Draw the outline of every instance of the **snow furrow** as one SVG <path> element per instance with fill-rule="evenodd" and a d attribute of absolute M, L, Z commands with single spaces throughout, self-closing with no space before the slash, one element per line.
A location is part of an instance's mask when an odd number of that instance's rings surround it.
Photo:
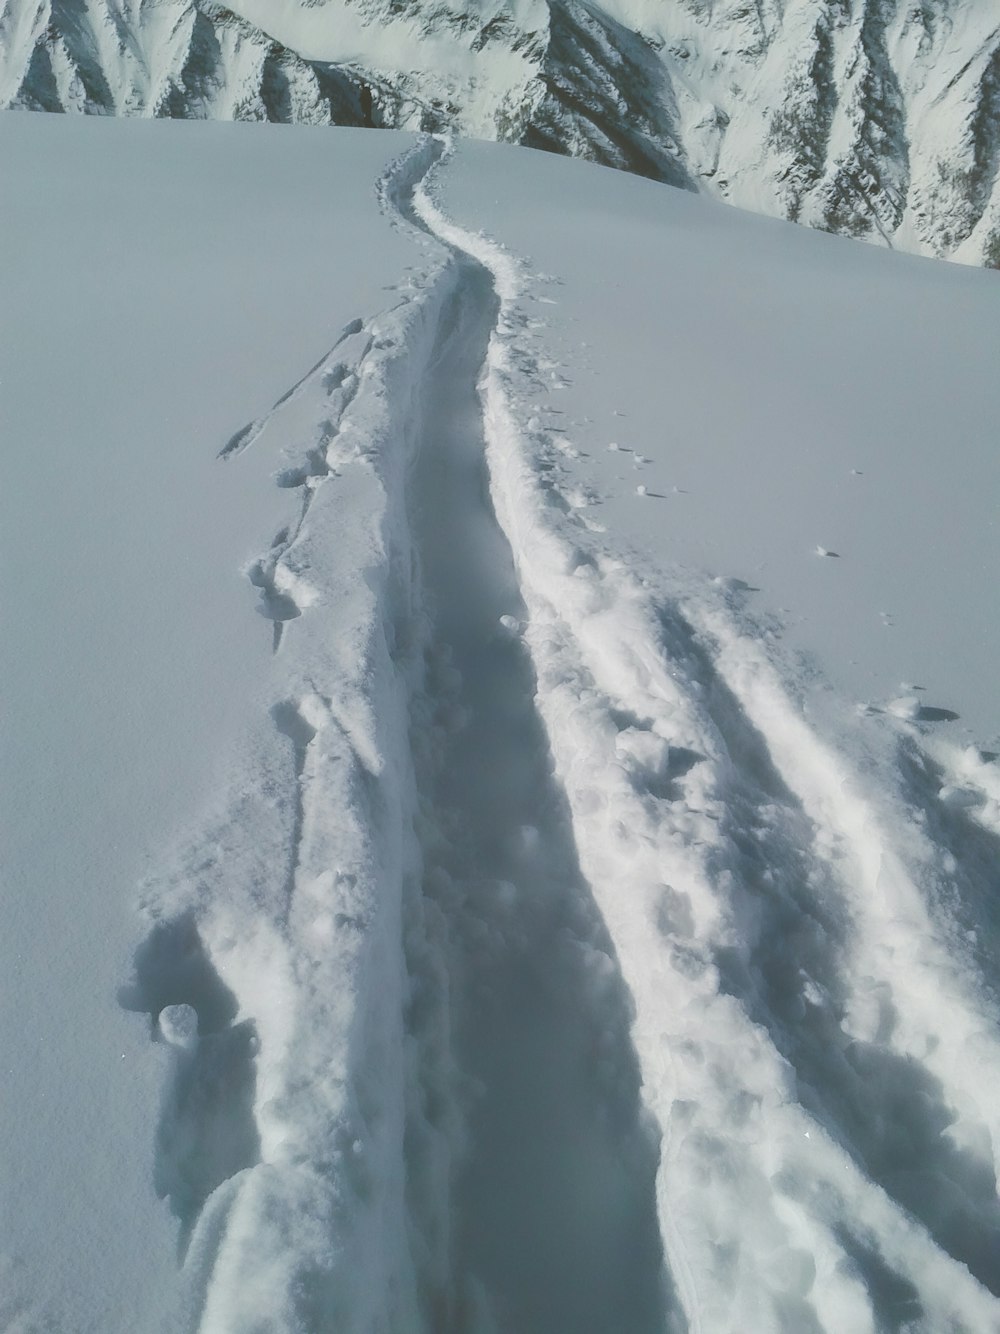
<path fill-rule="evenodd" d="M 122 1004 L 150 1015 L 152 1036 L 169 1047 L 171 1071 L 157 1135 L 157 1185 L 180 1220 L 192 1330 L 421 1329 L 424 1303 L 417 1261 L 422 1219 L 411 1220 L 404 1153 L 410 1104 L 404 933 L 420 936 L 412 900 L 419 890 L 419 854 L 411 830 L 416 806 L 408 744 L 407 657 L 415 620 L 412 557 L 403 509 L 408 454 L 415 444 L 409 410 L 452 279 L 445 252 L 416 232 L 420 268 L 399 286 L 400 302 L 379 318 L 348 324 L 344 339 L 277 404 L 258 430 L 296 453 L 277 485 L 302 491 L 298 518 L 247 571 L 264 615 L 285 628 L 256 733 L 217 814 L 145 893 L 151 928 Z M 424 170 L 435 147 L 423 141 L 386 176 L 403 182 Z"/>
<path fill-rule="evenodd" d="M 599 1334 L 618 1325 L 638 1333 L 663 1329 L 662 1260 L 654 1206 L 656 1147 L 640 1117 L 637 1071 L 629 1037 L 630 1008 L 611 946 L 580 873 L 565 799 L 551 777 L 547 740 L 535 707 L 536 682 L 518 631 L 524 616 L 511 556 L 489 504 L 481 410 L 475 390 L 498 307 L 489 272 L 470 257 L 457 255 L 453 293 L 441 313 L 438 342 L 415 408 L 421 437 L 409 485 L 411 526 L 426 618 L 426 667 L 412 722 L 421 811 L 425 896 L 439 923 L 448 970 L 451 1083 L 437 1098 L 456 1102 L 451 1132 L 463 1141 L 454 1166 L 454 1284 L 448 1311 L 439 1311 L 436 1329 L 546 1330 L 548 1334 Z"/>
<path fill-rule="evenodd" d="M 498 246 L 451 223 L 422 184 L 417 207 L 432 230 L 491 269 L 503 303 L 482 389 L 493 499 L 516 564 L 542 716 L 571 813 L 576 847 L 636 1006 L 633 1034 L 643 1076 L 643 1096 L 663 1135 L 657 1199 L 667 1259 L 692 1329 L 1000 1329 L 993 1111 L 997 1051 L 995 1010 L 966 966 L 928 875 L 936 850 L 912 838 L 912 820 L 879 791 L 899 790 L 889 761 L 866 783 L 803 716 L 725 591 L 652 572 L 644 578 L 572 514 L 534 464 L 542 430 L 530 408 L 536 366 L 518 299 L 529 283 L 523 268 Z M 888 830 L 907 830 L 905 854 Z"/>
<path fill-rule="evenodd" d="M 485 1333 L 493 1328 L 600 1334 L 621 1319 L 637 1334 L 665 1327 L 663 1268 L 654 1190 L 658 1146 L 641 1113 L 628 999 L 607 934 L 580 874 L 568 810 L 552 775 L 546 736 L 535 707 L 536 683 L 518 629 L 523 616 L 512 559 L 490 505 L 477 388 L 498 305 L 488 270 L 425 233 L 408 204 L 414 182 L 442 150 L 426 139 L 378 183 L 386 221 L 407 231 L 425 261 L 401 286 L 401 302 L 373 320 L 351 320 L 338 343 L 263 416 L 235 436 L 220 456 L 235 467 L 246 448 L 283 445 L 291 464 L 276 474 L 277 487 L 299 491 L 297 515 L 246 570 L 262 615 L 274 623 L 273 675 L 250 760 L 215 819 L 146 891 L 152 925 L 122 1003 L 150 1015 L 152 1037 L 168 1047 L 171 1070 L 157 1136 L 157 1183 L 179 1221 L 192 1330 L 341 1329 Z"/>

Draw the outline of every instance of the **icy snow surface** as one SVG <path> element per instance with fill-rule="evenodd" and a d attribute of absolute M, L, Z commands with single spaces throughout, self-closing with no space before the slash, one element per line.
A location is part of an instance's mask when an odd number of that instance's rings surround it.
<path fill-rule="evenodd" d="M 520 150 L 382 134 L 8 116 L 0 121 L 5 249 L 0 388 L 7 471 L 0 501 L 4 609 L 5 1064 L 0 1326 L 23 1330 L 365 1331 L 495 1334 L 1000 1329 L 996 891 L 1000 825 L 996 698 L 997 301 L 994 276 L 873 251 L 605 171 Z"/>

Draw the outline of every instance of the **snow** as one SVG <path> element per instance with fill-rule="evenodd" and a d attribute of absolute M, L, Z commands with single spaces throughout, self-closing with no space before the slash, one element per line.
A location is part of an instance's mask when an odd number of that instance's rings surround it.
<path fill-rule="evenodd" d="M 0 1322 L 8 1328 L 528 1332 L 1000 1328 L 996 863 L 1000 818 L 994 605 L 998 316 L 991 276 L 863 248 L 601 170 L 520 150 L 382 134 L 8 116 L 2 119 L 7 250 L 0 364 L 8 471 L 0 516 L 4 604 L 4 857 L 11 893 L 3 942 L 3 1046 L 14 1117 L 4 1118 Z"/>
<path fill-rule="evenodd" d="M 559 452 L 560 487 L 586 485 L 597 496 L 590 514 L 660 563 L 679 562 L 759 588 L 769 610 L 781 613 L 783 642 L 816 656 L 824 673 L 849 696 L 885 707 L 907 678 L 922 686 L 927 704 L 957 711 L 973 736 L 989 746 L 1000 738 L 1000 711 L 987 663 L 1000 660 L 1000 621 L 995 615 L 994 573 L 1000 566 L 1000 530 L 995 519 L 1000 467 L 992 436 L 1000 399 L 993 363 L 1000 331 L 993 275 L 966 274 L 906 256 L 871 254 L 839 238 L 818 236 L 603 172 L 581 171 L 552 158 L 485 147 L 460 154 L 446 184 L 445 203 L 473 229 L 486 227 L 543 276 L 525 297 L 521 314 L 538 322 L 545 353 L 573 383 L 564 391 L 536 376 L 531 408 L 585 459 Z M 628 450 L 650 458 L 638 487 L 621 463 Z M 655 505 L 637 507 L 633 496 L 664 492 Z"/>
<path fill-rule="evenodd" d="M 282 443 L 227 470 L 214 457 L 241 419 L 257 414 L 325 350 L 356 311 L 383 305 L 386 267 L 402 273 L 413 252 L 388 229 L 376 254 L 368 242 L 380 219 L 370 186 L 385 164 L 388 141 L 346 133 L 332 170 L 325 169 L 329 140 L 279 128 L 250 136 L 219 126 L 86 122 L 11 113 L 0 119 L 5 185 L 1 207 L 6 254 L 0 341 L 0 410 L 6 469 L 0 505 L 5 633 L 2 638 L 3 720 L 4 1005 L 0 1010 L 5 1079 L 16 1115 L 4 1116 L 1 1252 L 18 1259 L 16 1290 L 65 1331 L 125 1328 L 157 1328 L 174 1284 L 173 1221 L 153 1193 L 152 1165 L 163 1063 L 145 1028 L 115 1004 L 141 930 L 131 910 L 138 883 L 239 766 L 267 690 L 271 656 L 243 570 L 297 510 L 296 497 L 271 485 Z M 339 173 L 364 179 L 366 187 L 346 195 Z"/>
<path fill-rule="evenodd" d="M 997 1229 L 991 1100 L 998 1076 L 990 944 L 975 959 L 956 941 L 956 925 L 992 877 L 972 869 L 961 832 L 947 850 L 923 832 L 938 816 L 925 758 L 887 732 L 863 733 L 816 696 L 815 668 L 762 649 L 774 636 L 744 614 L 745 581 L 722 581 L 730 597 L 714 601 L 707 578 L 663 564 L 670 551 L 634 522 L 626 530 L 637 548 L 630 559 L 582 534 L 559 499 L 563 471 L 572 482 L 587 453 L 587 415 L 568 421 L 576 448 L 564 464 L 563 412 L 543 432 L 530 273 L 480 234 L 463 232 L 428 204 L 430 224 L 493 268 L 505 297 L 484 398 L 494 491 L 521 575 L 542 713 L 573 814 L 581 865 L 607 923 L 637 1011 L 633 1032 L 644 1080 L 643 1095 L 664 1134 L 657 1200 L 666 1254 L 687 1319 L 703 1328 L 867 1328 L 901 1315 L 898 1293 L 925 1328 L 990 1326 L 998 1316 L 992 1299 L 944 1254 L 950 1249 L 992 1288 L 997 1278 L 973 1234 Z M 491 228 L 533 245 L 579 339 L 616 388 L 636 356 L 621 357 L 620 327 L 593 304 L 593 288 L 632 265 L 629 295 L 649 290 L 660 311 L 692 268 L 690 248 L 652 268 L 640 247 L 607 248 L 608 214 L 574 207 L 568 180 L 555 192 L 547 162 L 528 208 L 523 189 L 532 166 L 519 164 L 517 208 L 491 208 Z M 669 740 L 682 758 L 669 787 L 618 769 L 616 735 L 625 721 Z M 482 224 L 483 157 L 462 149 L 445 185 L 445 208 Z M 948 1123 L 979 1127 L 958 1137 L 982 1207 L 953 1193 L 957 1164 L 934 1141 Z M 581 290 L 580 257 L 593 254 L 599 236 L 608 260 L 591 283 L 588 319 L 571 295 Z M 656 331 L 631 323 L 639 345 L 669 358 L 674 349 L 662 318 Z M 896 1275 L 896 1300 L 873 1279 L 879 1265 Z M 906 1125 L 902 1159 L 881 1121 Z M 846 652 L 864 652 L 855 639 L 827 655 L 836 673 Z M 992 390 L 985 376 L 973 412 L 988 415 Z M 989 472 L 989 458 L 973 450 L 959 464 Z M 894 532 L 896 559 L 909 562 L 913 550 Z M 988 309 L 968 331 L 977 340 L 989 326 Z M 802 950 L 793 973 L 785 950 L 794 938 Z M 974 703 L 989 700 L 983 663 Z M 945 721 L 949 711 L 928 708 L 921 722 Z M 938 1104 L 929 1122 L 913 1097 Z M 544 336 L 549 349 L 561 332 L 554 318 Z M 719 272 L 717 245 L 702 288 Z M 777 262 L 764 277 L 773 302 Z M 559 242 L 546 252 L 545 219 Z M 725 479 L 725 452 L 711 461 Z M 655 191 L 647 206 L 665 211 Z M 663 943 L 649 944 L 654 922 Z"/>

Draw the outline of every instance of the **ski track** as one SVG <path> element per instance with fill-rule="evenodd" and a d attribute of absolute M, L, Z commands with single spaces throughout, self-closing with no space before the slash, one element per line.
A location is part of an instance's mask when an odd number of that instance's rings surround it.
<path fill-rule="evenodd" d="M 267 413 L 236 432 L 219 456 L 232 464 L 256 441 L 286 448 L 276 485 L 299 492 L 298 514 L 246 570 L 261 615 L 272 622 L 274 685 L 247 768 L 204 828 L 144 892 L 150 928 L 121 1003 L 146 1015 L 170 1065 L 156 1140 L 156 1185 L 177 1216 L 191 1330 L 390 1330 L 447 1334 L 600 1334 L 604 1331 L 1000 1330 L 1000 1216 L 996 1187 L 1000 1062 L 990 958 L 974 927 L 995 915 L 1000 790 L 991 756 L 950 747 L 919 721 L 858 717 L 795 694 L 793 672 L 746 610 L 741 589 L 625 559 L 588 519 L 563 472 L 568 446 L 537 405 L 570 369 L 543 365 L 537 345 L 544 278 L 442 212 L 434 184 L 453 147 L 425 138 L 377 183 L 383 215 L 411 238 L 418 258 L 387 312 L 349 321 L 335 344 Z M 181 1043 L 174 1019 L 187 1005 L 197 1013 L 198 1039 Z"/>

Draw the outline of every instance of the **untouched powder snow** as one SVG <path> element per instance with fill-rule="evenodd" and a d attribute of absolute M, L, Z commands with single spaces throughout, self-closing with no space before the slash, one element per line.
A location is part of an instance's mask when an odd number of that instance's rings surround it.
<path fill-rule="evenodd" d="M 16 1118 L 5 1118 L 1 1319 L 10 1329 L 546 1333 L 1000 1329 L 996 867 L 1000 830 L 993 600 L 997 309 L 992 276 L 879 253 L 583 165 L 504 148 L 396 136 L 11 118 L 0 123 L 10 180 L 4 220 L 26 259 L 9 267 L 0 371 L 12 483 L 4 489 L 5 755 L 8 902 L 4 1049 Z M 140 880 L 141 926 L 126 911 Z"/>

